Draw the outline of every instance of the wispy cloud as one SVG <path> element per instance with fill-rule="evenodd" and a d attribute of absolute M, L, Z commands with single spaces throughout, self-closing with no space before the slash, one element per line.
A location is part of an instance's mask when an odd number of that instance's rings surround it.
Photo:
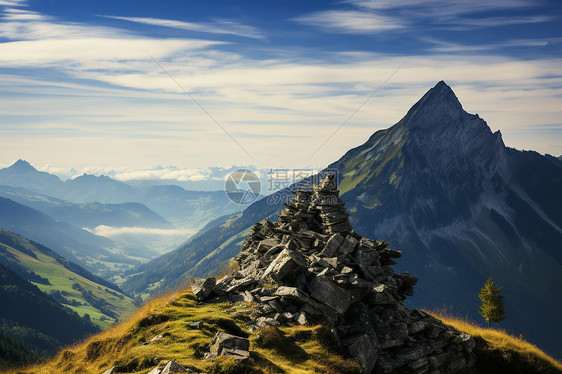
<path fill-rule="evenodd" d="M 534 2 L 530 0 L 499 0 L 495 1 L 481 0 L 464 1 L 452 0 L 404 0 L 400 1 L 386 0 L 349 0 L 346 2 L 362 8 L 374 10 L 401 9 L 406 9 L 419 14 L 420 10 L 422 15 L 431 15 L 439 17 L 449 16 L 455 16 L 499 10 L 516 9 L 532 6 Z"/>
<path fill-rule="evenodd" d="M 133 227 L 113 227 L 104 225 L 100 225 L 93 229 L 83 228 L 86 230 L 98 235 L 107 237 L 112 238 L 124 235 L 133 235 L 137 236 L 141 235 L 156 236 L 189 236 L 194 234 L 196 232 L 193 230 L 181 229 L 161 229 L 155 228 Z"/>
<path fill-rule="evenodd" d="M 8 8 L 4 10 L 4 14 L 1 18 L 6 21 L 32 21 L 43 20 L 48 19 L 48 17 L 37 12 L 27 10 L 27 9 Z"/>
<path fill-rule="evenodd" d="M 520 24 L 541 23 L 549 21 L 553 19 L 552 17 L 548 16 L 521 16 L 517 17 L 516 16 L 512 17 L 497 17 L 475 18 L 461 18 L 447 19 L 440 22 L 459 26 L 480 27 L 495 27 Z"/>
<path fill-rule="evenodd" d="M 10 7 L 15 6 L 21 6 L 26 4 L 27 0 L 0 0 L 0 6 L 6 6 Z"/>
<path fill-rule="evenodd" d="M 517 9 L 537 5 L 528 0 L 512 0 L 490 1 L 485 0 L 463 1 L 435 0 L 406 0 L 402 1 L 382 0 L 349 0 L 345 3 L 353 5 L 354 9 L 322 11 L 296 18 L 296 21 L 334 33 L 367 34 L 374 34 L 399 30 L 409 30 L 415 27 L 418 22 L 449 28 L 453 27 L 458 30 L 466 30 L 484 27 L 495 27 L 509 25 L 546 22 L 553 18 L 546 16 L 522 16 L 514 17 L 482 16 L 484 12 Z M 472 17 L 477 13 L 478 17 Z"/>
<path fill-rule="evenodd" d="M 448 42 L 443 40 L 439 40 L 431 38 L 423 38 L 424 41 L 435 44 L 434 47 L 429 48 L 430 51 L 438 53 L 469 53 L 494 50 L 495 51 L 504 48 L 539 48 L 562 43 L 562 38 L 523 39 L 516 39 L 493 43 L 477 45 L 471 45 Z"/>
<path fill-rule="evenodd" d="M 168 168 L 159 168 L 157 169 L 153 169 L 133 170 L 116 173 L 114 178 L 122 181 L 139 180 L 175 180 L 184 182 L 187 181 L 199 181 L 215 179 L 220 179 L 221 178 L 211 177 L 211 171 L 208 169 L 190 169 Z"/>
<path fill-rule="evenodd" d="M 368 34 L 375 33 L 402 28 L 406 26 L 402 20 L 392 17 L 384 16 L 372 13 L 352 10 L 330 10 L 328 11 L 323 11 L 296 18 L 295 20 L 301 23 L 321 28 L 328 31 L 333 32 Z"/>
<path fill-rule="evenodd" d="M 131 17 L 104 15 L 100 15 L 102 17 L 138 23 L 155 26 L 158 26 L 197 32 L 217 34 L 226 34 L 259 39 L 263 39 L 264 37 L 263 33 L 255 27 L 228 20 L 215 20 L 214 22 L 200 23 L 165 19 L 144 17 Z"/>

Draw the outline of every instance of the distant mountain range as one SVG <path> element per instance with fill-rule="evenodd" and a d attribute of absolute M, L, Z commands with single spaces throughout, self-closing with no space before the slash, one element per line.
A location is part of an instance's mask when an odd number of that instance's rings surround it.
<path fill-rule="evenodd" d="M 105 176 L 84 175 L 63 182 L 57 176 L 37 170 L 25 160 L 19 160 L 8 168 L 0 169 L 0 226 L 31 239 L 45 244 L 59 254 L 104 277 L 119 282 L 123 273 L 134 266 L 146 261 L 175 246 L 209 221 L 225 214 L 238 211 L 240 206 L 231 202 L 223 191 L 188 191 L 175 185 L 146 185 L 134 187 Z"/>
<path fill-rule="evenodd" d="M 210 220 L 226 214 L 235 212 L 240 210 L 240 206 L 232 203 L 223 191 L 188 191 L 179 186 L 171 185 L 143 185 L 135 187 L 105 176 L 83 175 L 63 182 L 57 176 L 43 172 L 37 171 L 34 167 L 24 160 L 19 160 L 8 168 L 0 169 L 0 186 L 18 187 L 23 188 L 29 193 L 48 196 L 74 203 L 90 203 L 95 202 L 107 204 L 118 204 L 136 202 L 144 205 L 179 228 L 186 229 L 198 229 Z M 157 228 L 164 223 L 159 222 Z"/>
<path fill-rule="evenodd" d="M 172 224 L 142 204 L 138 203 L 105 204 L 97 202 L 77 203 L 72 203 L 68 201 L 44 195 L 31 192 L 22 187 L 18 187 L 0 186 L 0 196 L 14 201 L 40 211 L 56 219 L 65 221 L 79 227 L 92 229 L 100 225 L 116 227 L 135 227 L 169 229 L 175 228 Z"/>
<path fill-rule="evenodd" d="M 492 133 L 484 120 L 465 111 L 450 87 L 440 81 L 412 107 L 403 119 L 389 129 L 377 131 L 362 145 L 351 150 L 327 169 L 338 171 L 342 196 L 356 231 L 361 235 L 387 240 L 392 248 L 405 252 L 397 270 L 410 272 L 421 278 L 414 297 L 408 299 L 411 306 L 431 308 L 448 307 L 450 312 L 478 320 L 478 290 L 490 275 L 504 288 L 507 319 L 499 325 L 535 342 L 556 356 L 562 357 L 561 333 L 559 315 L 562 308 L 562 246 L 562 163 L 559 158 L 515 150 L 505 146 L 499 132 Z M 247 231 L 252 224 L 265 218 L 276 219 L 281 199 L 270 198 L 258 201 L 241 213 L 218 219 L 177 249 L 138 268 L 138 273 L 122 285 L 129 292 L 157 291 L 176 286 L 185 280 L 185 276 L 201 276 L 219 271 L 239 250 Z M 289 193 L 289 189 L 277 193 L 278 198 Z"/>

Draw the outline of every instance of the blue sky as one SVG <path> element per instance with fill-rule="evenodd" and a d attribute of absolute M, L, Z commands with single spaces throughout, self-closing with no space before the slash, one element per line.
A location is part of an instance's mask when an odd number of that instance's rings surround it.
<path fill-rule="evenodd" d="M 70 1 L 0 0 L 0 165 L 22 157 L 44 169 L 133 170 L 167 164 L 185 168 L 252 164 L 258 167 L 322 167 L 339 158 L 347 150 L 364 142 L 375 130 L 395 124 L 420 97 L 439 80 L 444 80 L 453 88 L 466 110 L 484 118 L 493 130 L 500 130 L 508 147 L 562 155 L 562 1 L 499 0 L 447 1 L 443 0 L 251 1 Z M 318 148 L 359 108 L 359 112 L 313 155 Z M 376 93 L 362 108 L 369 95 Z"/>

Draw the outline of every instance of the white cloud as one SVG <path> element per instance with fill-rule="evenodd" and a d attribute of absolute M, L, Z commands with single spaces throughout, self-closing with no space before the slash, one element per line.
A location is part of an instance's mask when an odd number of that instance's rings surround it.
<path fill-rule="evenodd" d="M 119 236 L 124 235 L 131 235 L 168 236 L 190 236 L 194 234 L 196 230 L 180 229 L 161 229 L 155 228 L 133 227 L 113 227 L 104 225 L 100 225 L 92 229 L 85 228 L 83 229 L 91 232 L 97 235 L 104 236 L 110 238 Z"/>
<path fill-rule="evenodd" d="M 539 48 L 554 44 L 558 44 L 562 41 L 558 38 L 530 39 L 520 39 L 508 40 L 501 42 L 476 45 L 469 45 L 450 42 L 428 38 L 424 38 L 424 41 L 435 44 L 435 46 L 428 49 L 431 51 L 437 53 L 468 53 L 485 51 L 496 50 L 503 48 Z"/>
<path fill-rule="evenodd" d="M 456 16 L 474 13 L 481 13 L 494 10 L 498 10 L 515 9 L 532 6 L 534 2 L 530 0 L 498 0 L 494 1 L 482 0 L 473 0 L 469 1 L 457 0 L 403 0 L 399 1 L 389 0 L 348 0 L 347 2 L 363 8 L 374 10 L 401 9 L 408 9 L 419 14 L 427 15 L 431 14 L 438 17 L 449 16 Z"/>
<path fill-rule="evenodd" d="M 189 22 L 174 20 L 156 18 L 140 17 L 127 17 L 103 15 L 102 17 L 156 26 L 166 27 L 184 30 L 206 33 L 223 34 L 227 34 L 251 38 L 261 39 L 265 37 L 262 34 L 257 28 L 232 21 L 226 20 L 219 20 L 214 22 L 202 23 Z"/>
<path fill-rule="evenodd" d="M 456 28 L 466 30 L 481 27 L 493 27 L 518 24 L 547 22 L 553 18 L 548 16 L 491 17 L 484 17 L 480 15 L 486 12 L 524 8 L 533 6 L 537 4 L 528 0 L 502 0 L 498 1 L 478 0 L 469 1 L 431 0 L 406 0 L 402 1 L 386 0 L 348 0 L 347 3 L 352 5 L 353 9 L 321 11 L 315 12 L 295 19 L 296 21 L 334 33 L 367 34 L 373 34 L 403 30 L 415 30 L 415 22 L 423 22 L 426 26 L 429 24 L 446 29 Z M 479 17 L 472 17 L 477 13 Z"/>
<path fill-rule="evenodd" d="M 32 21 L 43 20 L 48 19 L 48 17 L 33 11 L 26 10 L 14 8 L 9 8 L 4 10 L 4 16 L 1 18 L 7 21 Z"/>
<path fill-rule="evenodd" d="M 450 24 L 480 27 L 496 27 L 501 26 L 522 24 L 533 23 L 541 23 L 546 22 L 552 20 L 552 17 L 544 16 L 522 16 L 518 17 L 498 17 L 476 18 L 455 18 L 451 20 L 446 20 L 445 22 Z"/>
<path fill-rule="evenodd" d="M 334 10 L 317 12 L 309 15 L 296 18 L 296 21 L 309 25 L 319 27 L 326 30 L 334 32 L 353 33 L 365 33 L 367 34 L 393 30 L 405 27 L 403 21 L 393 17 L 388 17 L 372 13 L 350 10 L 344 10 L 338 11 Z"/>
<path fill-rule="evenodd" d="M 15 6 L 24 6 L 24 3 L 28 1 L 26 0 L 0 0 L 0 6 L 10 6 L 8 7 Z"/>

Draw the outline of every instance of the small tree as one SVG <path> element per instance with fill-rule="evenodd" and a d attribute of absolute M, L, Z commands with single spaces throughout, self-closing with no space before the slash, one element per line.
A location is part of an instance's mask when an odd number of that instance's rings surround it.
<path fill-rule="evenodd" d="M 485 283 L 478 296 L 482 302 L 482 304 L 479 309 L 479 313 L 486 320 L 489 329 L 492 322 L 498 323 L 506 318 L 504 315 L 505 311 L 504 308 L 503 295 L 499 294 L 503 287 L 496 286 L 491 276 Z"/>

